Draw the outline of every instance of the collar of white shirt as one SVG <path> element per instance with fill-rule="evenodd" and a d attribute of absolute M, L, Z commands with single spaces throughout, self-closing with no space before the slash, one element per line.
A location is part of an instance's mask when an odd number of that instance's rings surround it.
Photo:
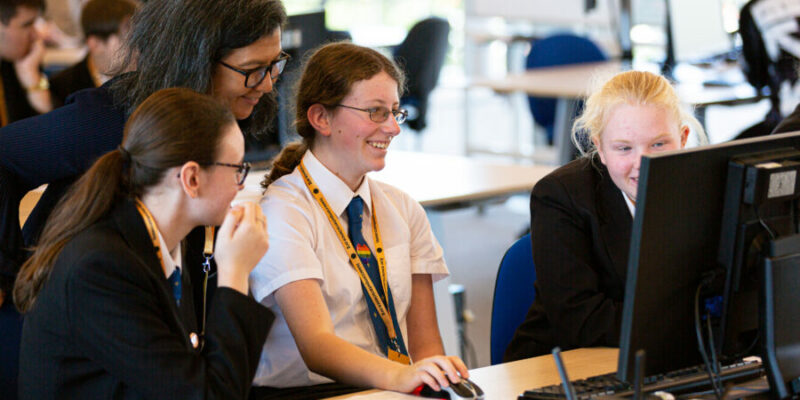
<path fill-rule="evenodd" d="M 625 192 L 621 190 L 622 195 L 625 200 L 629 210 L 632 217 L 635 215 L 635 204 L 628 196 Z"/>
<path fill-rule="evenodd" d="M 175 252 L 170 253 L 169 249 L 168 249 L 163 237 L 157 227 L 156 229 L 159 240 L 159 245 L 162 251 L 161 251 L 165 276 L 169 278 L 175 269 L 176 267 L 180 267 L 181 259 L 181 244 L 179 241 L 178 243 L 174 251 Z"/>
<path fill-rule="evenodd" d="M 309 149 L 303 157 L 304 165 L 327 201 L 335 215 L 341 216 L 353 198 L 357 195 L 361 197 L 364 202 L 368 215 L 371 215 L 371 197 L 369 187 L 369 177 L 365 176 L 357 190 L 354 193 L 345 182 L 337 176 L 316 158 Z"/>

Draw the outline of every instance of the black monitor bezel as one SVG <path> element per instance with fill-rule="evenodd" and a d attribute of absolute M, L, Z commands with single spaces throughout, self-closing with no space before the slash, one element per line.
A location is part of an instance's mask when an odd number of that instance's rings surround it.
<path fill-rule="evenodd" d="M 800 149 L 800 131 L 748 139 L 643 157 L 640 168 L 636 213 L 633 221 L 620 338 L 620 347 L 617 375 L 619 379 L 630 382 L 632 378 L 635 352 L 642 347 L 646 350 L 649 362 L 645 370 L 646 375 L 662 373 L 703 363 L 697 349 L 693 317 L 694 293 L 703 273 L 720 268 L 718 253 L 728 162 L 734 156 L 789 147 Z M 644 281 L 657 282 L 657 285 L 646 285 Z M 669 306 L 659 308 L 659 303 Z"/>

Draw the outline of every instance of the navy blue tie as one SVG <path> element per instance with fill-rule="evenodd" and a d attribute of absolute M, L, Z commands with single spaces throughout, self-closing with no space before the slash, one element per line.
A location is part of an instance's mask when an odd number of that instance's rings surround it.
<path fill-rule="evenodd" d="M 182 288 L 180 267 L 176 267 L 172 274 L 171 274 L 167 280 L 170 288 L 172 288 L 173 294 L 174 297 L 178 306 L 180 306 L 180 302 L 182 293 Z"/>
<path fill-rule="evenodd" d="M 377 261 L 369 249 L 362 233 L 363 201 L 360 196 L 355 196 L 347 207 L 348 223 L 348 232 L 349 238 L 355 248 L 361 262 L 364 266 L 369 277 L 382 299 L 386 298 L 381 281 Z M 397 343 L 392 343 L 389 337 L 388 332 L 373 303 L 362 282 L 362 288 L 372 322 L 380 347 L 384 354 L 388 354 L 388 347 L 401 354 L 408 355 L 397 318 L 390 288 L 388 292 L 388 309 L 392 318 L 397 336 Z"/>

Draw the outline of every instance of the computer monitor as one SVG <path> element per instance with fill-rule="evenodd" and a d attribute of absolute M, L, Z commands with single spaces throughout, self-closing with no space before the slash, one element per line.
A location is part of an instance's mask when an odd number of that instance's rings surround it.
<path fill-rule="evenodd" d="M 278 94 L 278 115 L 276 119 L 278 141 L 283 145 L 298 138 L 293 127 L 294 117 L 293 113 L 294 95 L 295 86 L 300 77 L 301 69 L 309 52 L 329 40 L 330 34 L 326 27 L 326 15 L 324 10 L 313 12 L 288 16 L 287 26 L 282 33 L 281 43 L 283 51 L 287 52 L 291 57 L 275 87 Z"/>
<path fill-rule="evenodd" d="M 282 33 L 282 38 L 281 42 L 283 50 L 291 55 L 296 67 L 302 64 L 303 58 L 306 52 L 318 46 L 326 41 L 328 34 L 326 27 L 326 15 L 324 9 L 319 11 L 288 16 L 286 29 Z"/>
<path fill-rule="evenodd" d="M 617 378 L 630 382 L 633 376 L 634 354 L 641 349 L 646 351 L 648 361 L 644 371 L 647 376 L 702 364 L 703 360 L 698 350 L 695 320 L 695 298 L 700 282 L 709 278 L 709 284 L 701 293 L 702 298 L 710 301 L 723 299 L 720 314 L 740 313 L 749 307 L 751 317 L 758 314 L 758 299 L 743 300 L 738 291 L 731 290 L 729 277 L 735 274 L 735 268 L 726 266 L 720 248 L 731 226 L 748 226 L 751 209 L 741 207 L 749 182 L 740 185 L 738 198 L 725 192 L 734 191 L 728 183 L 736 168 L 731 167 L 732 161 L 747 164 L 760 156 L 756 164 L 770 162 L 770 157 L 780 159 L 793 152 L 800 155 L 800 132 L 755 138 L 643 157 L 640 169 L 636 210 L 632 230 L 620 340 Z M 789 209 L 779 205 L 770 208 L 765 224 L 772 224 L 778 236 L 790 237 L 798 228 L 796 202 Z M 745 324 L 721 317 L 729 331 L 742 331 Z M 742 252 L 736 248 L 750 245 L 745 240 L 733 246 L 735 255 Z M 755 185 L 755 198 L 769 187 Z M 800 192 L 795 179 L 791 197 Z M 726 211 L 735 203 L 738 208 L 736 212 Z M 738 271 L 751 274 L 752 270 L 740 267 Z M 756 274 L 748 277 L 761 282 L 761 276 Z M 754 231 L 743 228 L 742 232 L 753 235 Z M 715 333 L 719 341 L 725 342 L 724 338 Z M 800 255 L 800 239 L 796 250 Z M 725 348 L 728 343 L 724 343 L 717 348 Z M 726 197 L 733 197 L 726 205 Z"/>
<path fill-rule="evenodd" d="M 670 73 L 676 62 L 694 62 L 707 60 L 710 58 L 731 52 L 734 48 L 734 38 L 725 28 L 723 13 L 722 0 L 664 0 L 666 4 L 666 53 L 664 71 Z"/>

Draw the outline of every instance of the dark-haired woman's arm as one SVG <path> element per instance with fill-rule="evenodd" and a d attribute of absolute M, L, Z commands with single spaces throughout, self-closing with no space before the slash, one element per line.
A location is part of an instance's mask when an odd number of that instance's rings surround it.
<path fill-rule="evenodd" d="M 80 92 L 75 95 L 72 103 L 46 114 L 18 121 L 0 129 L 0 290 L 9 289 L 2 284 L 12 282 L 25 256 L 22 247 L 33 243 L 25 243 L 20 229 L 19 214 L 20 201 L 27 192 L 43 184 L 75 177 L 83 173 L 97 157 L 117 147 L 121 142 L 124 123 L 124 112 L 112 106 L 111 95 L 103 88 Z M 53 204 L 39 208 L 33 212 L 38 216 L 31 223 L 41 225 L 45 221 Z M 26 229 L 36 235 L 41 230 L 41 226 L 32 226 Z M 59 198 L 61 193 L 53 193 L 54 188 L 45 196 Z M 63 192 L 64 188 L 60 187 L 58 191 Z"/>

